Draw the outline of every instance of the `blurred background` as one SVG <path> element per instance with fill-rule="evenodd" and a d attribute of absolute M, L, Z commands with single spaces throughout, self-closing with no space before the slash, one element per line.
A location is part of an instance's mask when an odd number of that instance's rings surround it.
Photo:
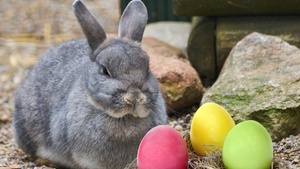
<path fill-rule="evenodd" d="M 26 0 L 22 1 L 16 0 L 0 0 L 0 69 L 0 74 L 10 68 L 19 67 L 23 67 L 27 68 L 33 66 L 42 53 L 54 44 L 67 40 L 77 38 L 83 36 L 81 29 L 72 11 L 72 6 L 73 0 Z M 130 0 L 83 0 L 88 9 L 89 9 L 102 25 L 107 33 L 117 33 L 119 19 L 121 14 Z M 152 23 L 162 21 L 185 21 L 189 22 L 191 19 L 187 17 L 179 17 L 174 15 L 173 12 L 172 0 L 143 0 L 148 9 L 149 19 L 148 23 Z"/>
<path fill-rule="evenodd" d="M 151 23 L 161 21 L 188 21 L 192 20 L 188 17 L 185 17 L 175 16 L 173 12 L 173 0 L 142 0 L 146 6 L 148 10 L 148 12 L 149 18 L 148 23 Z M 121 12 L 122 10 L 122 13 L 126 6 L 131 0 L 121 0 Z"/>

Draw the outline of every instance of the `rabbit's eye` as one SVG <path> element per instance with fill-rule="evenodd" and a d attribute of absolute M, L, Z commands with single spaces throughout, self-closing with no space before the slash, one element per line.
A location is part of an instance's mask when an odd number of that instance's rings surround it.
<path fill-rule="evenodd" d="M 111 76 L 110 72 L 109 72 L 105 66 L 101 65 L 100 65 L 99 69 L 99 73 L 104 75 Z"/>

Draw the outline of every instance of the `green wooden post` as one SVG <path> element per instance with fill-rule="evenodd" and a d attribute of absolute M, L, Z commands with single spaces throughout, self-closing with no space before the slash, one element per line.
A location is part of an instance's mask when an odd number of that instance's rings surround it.
<path fill-rule="evenodd" d="M 193 27 L 189 38 L 187 51 L 189 59 L 194 68 L 200 73 L 200 77 L 202 81 L 204 86 L 208 86 L 212 84 L 215 80 L 217 77 L 216 67 L 215 40 L 215 29 L 216 23 L 215 18 L 211 17 L 196 17 L 193 21 Z"/>
<path fill-rule="evenodd" d="M 183 17 L 174 15 L 173 10 L 173 1 L 171 0 L 142 0 L 146 7 L 147 7 L 149 19 L 148 18 L 148 23 L 156 22 L 161 21 L 187 21 L 187 22 L 191 21 L 191 17 Z M 127 5 L 131 0 L 121 0 L 121 11 L 122 13 Z"/>
<path fill-rule="evenodd" d="M 174 11 L 176 15 L 183 16 L 229 16 L 258 15 L 281 15 L 296 14 L 300 14 L 300 0 L 173 0 L 174 4 Z"/>

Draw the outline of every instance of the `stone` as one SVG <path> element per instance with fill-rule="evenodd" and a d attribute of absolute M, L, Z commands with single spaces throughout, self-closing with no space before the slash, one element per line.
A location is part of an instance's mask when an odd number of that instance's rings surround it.
<path fill-rule="evenodd" d="M 296 47 L 289 44 L 278 37 L 266 35 L 258 33 L 252 33 L 243 39 L 233 48 L 226 61 L 218 79 L 214 84 L 205 94 L 202 99 L 201 103 L 211 102 L 215 102 L 223 106 L 231 115 L 236 123 L 250 119 L 255 120 L 261 123 L 269 132 L 274 141 L 278 141 L 287 136 L 300 133 L 300 50 Z"/>
<path fill-rule="evenodd" d="M 146 51 L 150 58 L 150 68 L 153 73 L 157 79 L 168 109 L 169 113 L 173 112 L 177 112 L 194 104 L 199 103 L 203 94 L 203 88 L 199 77 L 196 71 L 190 64 L 187 59 L 183 57 L 184 55 L 178 49 L 158 40 L 151 38 L 144 38 L 142 44 L 142 48 Z"/>
<path fill-rule="evenodd" d="M 166 57 L 170 57 L 180 59 L 185 62 L 188 62 L 187 56 L 180 50 L 177 48 L 167 43 L 155 38 L 149 37 L 144 37 L 142 41 L 142 49 L 146 51 L 148 55 L 160 55 Z"/>
<path fill-rule="evenodd" d="M 144 33 L 144 37 L 150 37 L 155 38 L 171 45 L 179 49 L 184 52 L 185 52 L 187 47 L 187 43 L 191 27 L 191 24 L 188 22 L 168 21 L 161 21 L 159 22 L 151 23 L 146 26 Z"/>

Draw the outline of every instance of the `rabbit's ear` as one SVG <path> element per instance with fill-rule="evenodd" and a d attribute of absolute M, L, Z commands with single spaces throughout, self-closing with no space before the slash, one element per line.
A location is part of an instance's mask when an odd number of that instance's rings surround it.
<path fill-rule="evenodd" d="M 119 27 L 119 36 L 120 38 L 124 38 L 124 37 L 137 42 L 141 42 L 145 27 L 147 23 L 148 17 L 147 10 L 144 4 L 139 0 L 133 0 L 128 4 L 121 17 Z"/>
<path fill-rule="evenodd" d="M 88 41 L 88 43 L 93 52 L 95 49 L 106 39 L 106 35 L 102 27 L 95 18 L 89 11 L 83 3 L 79 0 L 75 0 L 73 4 L 73 11 L 77 19 L 80 24 L 85 35 Z"/>

